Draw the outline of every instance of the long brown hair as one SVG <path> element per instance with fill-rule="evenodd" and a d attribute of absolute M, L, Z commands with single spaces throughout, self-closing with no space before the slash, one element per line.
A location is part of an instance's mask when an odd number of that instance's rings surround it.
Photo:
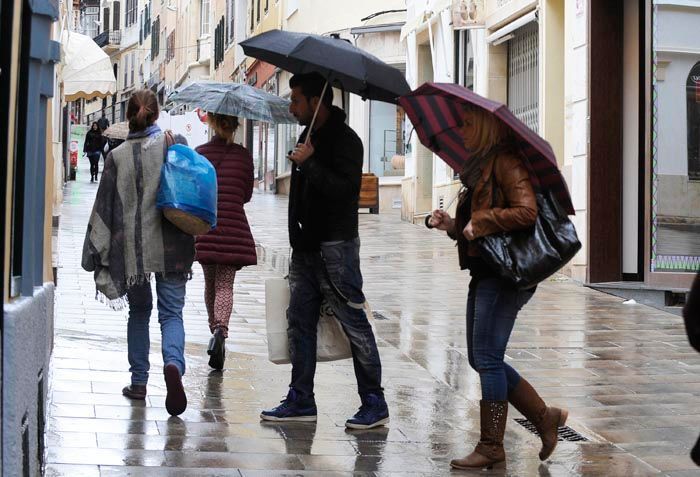
<path fill-rule="evenodd" d="M 217 135 L 226 140 L 227 144 L 232 144 L 234 140 L 233 137 L 239 125 L 239 121 L 236 116 L 232 116 L 207 112 L 207 121 Z"/>
<path fill-rule="evenodd" d="M 127 108 L 126 115 L 129 125 L 130 132 L 134 132 L 143 131 L 154 123 L 157 119 L 159 115 L 159 108 L 158 101 L 155 94 L 150 89 L 143 89 L 133 93 L 129 100 Z"/>

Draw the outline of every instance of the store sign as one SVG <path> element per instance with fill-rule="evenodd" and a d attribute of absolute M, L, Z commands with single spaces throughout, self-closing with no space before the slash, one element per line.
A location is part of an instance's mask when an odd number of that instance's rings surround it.
<path fill-rule="evenodd" d="M 456 30 L 468 29 L 485 28 L 485 11 L 484 0 L 453 0 L 452 7 L 452 18 L 453 28 Z"/>

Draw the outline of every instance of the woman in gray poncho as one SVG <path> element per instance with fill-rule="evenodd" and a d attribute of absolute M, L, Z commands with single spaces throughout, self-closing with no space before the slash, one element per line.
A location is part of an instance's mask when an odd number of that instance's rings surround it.
<path fill-rule="evenodd" d="M 157 99 L 150 90 L 140 90 L 131 96 L 127 109 L 130 132 L 126 141 L 108 154 L 88 227 L 83 250 L 82 265 L 85 270 L 94 272 L 98 296 L 109 301 L 113 308 L 121 308 L 128 302 L 129 312 L 127 342 L 132 383 L 123 389 L 123 394 L 132 399 L 145 399 L 149 367 L 149 321 L 153 303 L 150 279 L 155 275 L 165 380 L 167 389 L 166 408 L 171 415 L 180 415 L 186 408 L 187 402 L 181 380 L 185 370 L 184 347 L 185 339 L 182 315 L 187 282 L 194 256 L 194 239 L 170 223 L 156 207 L 156 197 L 167 146 L 165 136 L 155 123 L 159 113 Z M 185 142 L 184 138 L 178 137 L 177 142 Z"/>

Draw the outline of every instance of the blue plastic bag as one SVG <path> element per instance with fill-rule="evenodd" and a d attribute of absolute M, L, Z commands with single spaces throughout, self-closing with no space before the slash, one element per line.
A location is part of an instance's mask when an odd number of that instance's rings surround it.
<path fill-rule="evenodd" d="M 168 148 L 166 159 L 161 170 L 161 176 L 156 205 L 158 209 L 177 209 L 197 217 L 210 224 L 213 229 L 216 225 L 217 205 L 217 178 L 215 168 L 206 158 L 187 146 L 180 144 L 174 144 Z"/>

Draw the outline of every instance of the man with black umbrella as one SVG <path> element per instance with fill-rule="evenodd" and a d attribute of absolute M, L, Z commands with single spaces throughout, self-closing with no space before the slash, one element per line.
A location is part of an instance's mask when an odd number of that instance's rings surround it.
<path fill-rule="evenodd" d="M 292 376 L 288 394 L 279 406 L 261 413 L 261 419 L 271 421 L 317 421 L 317 410 L 313 392 L 316 363 L 316 339 L 321 302 L 324 298 L 331 306 L 350 340 L 357 383 L 362 405 L 358 412 L 345 422 L 348 428 L 367 429 L 387 424 L 390 416 L 381 385 L 381 363 L 374 335 L 363 306 L 365 299 L 363 292 L 359 258 L 358 205 L 363 163 L 363 146 L 359 137 L 345 122 L 346 115 L 341 109 L 332 105 L 333 97 L 332 89 L 320 74 L 311 73 L 293 76 L 290 81 L 291 95 L 290 111 L 302 125 L 306 126 L 295 149 L 290 152 L 289 159 L 294 162 L 289 200 L 288 225 L 292 256 L 289 275 L 290 303 L 287 313 Z"/>

